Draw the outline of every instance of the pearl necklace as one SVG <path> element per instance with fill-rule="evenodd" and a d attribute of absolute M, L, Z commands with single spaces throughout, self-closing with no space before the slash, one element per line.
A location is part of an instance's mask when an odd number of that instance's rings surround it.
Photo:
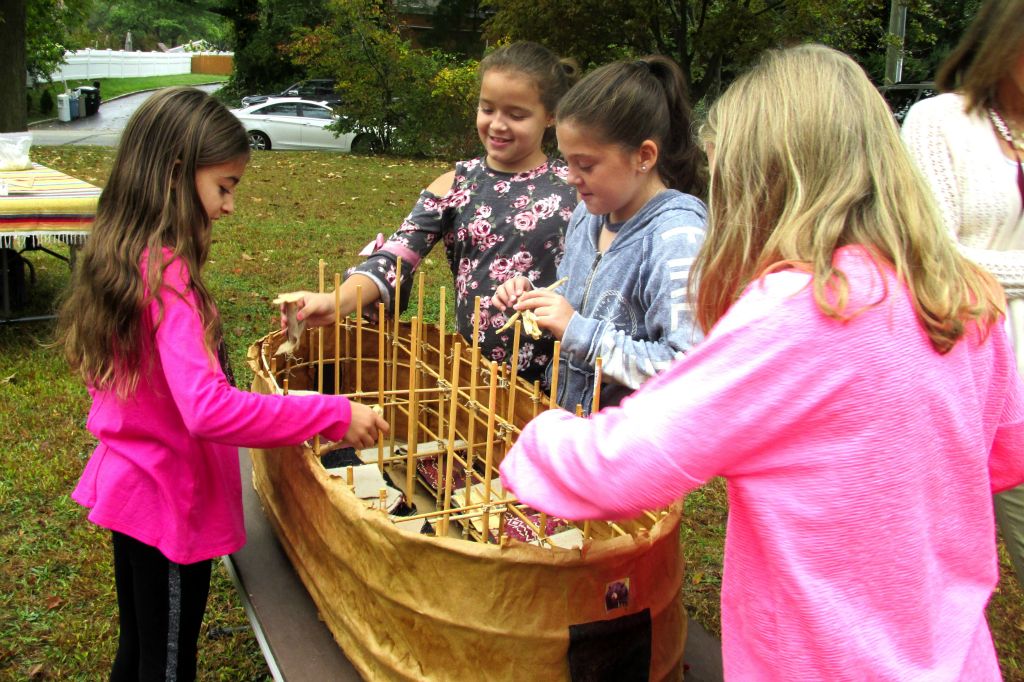
<path fill-rule="evenodd" d="M 1024 136 L 1014 132 L 999 113 L 995 109 L 989 108 L 989 116 L 993 125 L 1001 137 L 1014 149 L 1019 152 L 1024 152 Z"/>

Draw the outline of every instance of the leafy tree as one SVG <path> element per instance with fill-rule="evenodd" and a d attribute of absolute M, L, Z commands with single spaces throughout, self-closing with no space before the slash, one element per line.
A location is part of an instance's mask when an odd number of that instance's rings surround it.
<path fill-rule="evenodd" d="M 219 0 L 217 12 L 231 19 L 235 49 L 235 71 L 227 89 L 239 95 L 250 94 L 262 91 L 277 91 L 301 78 L 310 77 L 326 77 L 330 74 L 314 69 L 306 73 L 293 61 L 288 48 L 296 32 L 302 33 L 320 25 L 328 19 L 327 0 Z"/>
<path fill-rule="evenodd" d="M 650 53 L 668 54 L 680 64 L 690 83 L 694 101 L 718 92 L 766 48 L 814 40 L 857 55 L 881 54 L 881 62 L 868 64 L 874 77 L 881 81 L 889 6 L 888 0 L 672 0 L 665 2 L 630 0 L 612 3 L 601 0 L 483 0 L 495 13 L 484 28 L 489 39 L 538 39 L 561 54 L 575 57 L 586 67 L 622 58 Z M 927 0 L 911 0 L 908 32 L 931 46 L 938 37 L 934 30 L 942 21 L 941 13 Z"/>
<path fill-rule="evenodd" d="M 127 32 L 132 32 L 133 48 L 137 50 L 158 50 L 160 42 L 169 47 L 189 41 L 202 39 L 218 47 L 226 49 L 230 41 L 230 28 L 228 22 L 215 10 L 219 8 L 219 0 L 200 0 L 196 2 L 188 2 L 184 0 L 114 0 L 110 2 L 96 3 L 89 15 L 83 38 L 85 43 L 98 48 L 123 49 Z"/>
<path fill-rule="evenodd" d="M 339 125 L 340 132 L 371 131 L 379 141 L 383 151 L 401 151 L 409 153 L 446 153 L 465 146 L 465 132 L 476 93 L 475 64 L 460 65 L 452 58 L 440 52 L 416 50 L 400 36 L 394 8 L 390 2 L 377 0 L 331 0 L 329 21 L 317 27 L 298 31 L 289 51 L 298 64 L 336 79 L 343 103 L 340 108 L 343 117 Z"/>
<path fill-rule="evenodd" d="M 433 15 L 432 28 L 420 38 L 420 44 L 425 47 L 438 49 L 467 58 L 479 59 L 482 55 L 485 47 L 482 34 L 482 27 L 485 15 L 481 0 L 439 0 Z"/>
<path fill-rule="evenodd" d="M 80 46 L 77 37 L 77 31 L 84 23 L 88 12 L 92 4 L 92 0 L 27 0 L 26 43 L 26 56 L 25 69 L 37 80 L 48 80 L 50 76 L 64 60 L 65 51 L 75 49 Z"/>

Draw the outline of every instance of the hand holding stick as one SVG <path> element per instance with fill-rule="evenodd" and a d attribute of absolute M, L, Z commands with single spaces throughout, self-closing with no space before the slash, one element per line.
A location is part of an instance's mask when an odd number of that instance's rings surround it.
<path fill-rule="evenodd" d="M 503 326 L 498 329 L 496 333 L 502 333 L 511 327 L 520 316 L 521 311 L 517 311 L 512 315 L 511 315 Z M 568 281 L 568 277 L 563 277 L 554 283 L 546 287 L 543 287 L 544 290 L 553 290 Z M 533 338 L 539 338 L 539 334 Z M 532 331 L 530 336 L 533 336 Z"/>

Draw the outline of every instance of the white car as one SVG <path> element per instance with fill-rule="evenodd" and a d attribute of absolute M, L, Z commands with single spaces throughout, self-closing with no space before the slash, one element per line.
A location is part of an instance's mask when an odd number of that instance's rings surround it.
<path fill-rule="evenodd" d="M 322 149 L 338 151 L 354 151 L 358 153 L 370 153 L 377 149 L 376 138 L 370 133 L 347 133 L 336 136 L 335 131 L 326 127 L 338 120 L 338 116 L 326 103 L 294 98 L 277 98 L 244 108 L 231 110 L 247 131 L 250 147 L 255 150 L 291 150 Z"/>

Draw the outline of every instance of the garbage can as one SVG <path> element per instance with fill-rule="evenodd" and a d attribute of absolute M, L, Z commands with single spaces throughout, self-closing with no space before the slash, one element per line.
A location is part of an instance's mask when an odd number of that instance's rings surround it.
<path fill-rule="evenodd" d="M 77 91 L 73 91 L 68 95 L 70 104 L 69 108 L 70 114 L 70 121 L 79 118 L 79 98 Z"/>
<path fill-rule="evenodd" d="M 66 122 L 71 121 L 70 98 L 68 94 L 57 94 L 57 116 L 59 121 Z"/>
<path fill-rule="evenodd" d="M 97 113 L 100 102 L 99 92 L 97 88 L 89 86 L 79 86 L 80 107 L 84 106 L 85 116 L 91 116 Z"/>

